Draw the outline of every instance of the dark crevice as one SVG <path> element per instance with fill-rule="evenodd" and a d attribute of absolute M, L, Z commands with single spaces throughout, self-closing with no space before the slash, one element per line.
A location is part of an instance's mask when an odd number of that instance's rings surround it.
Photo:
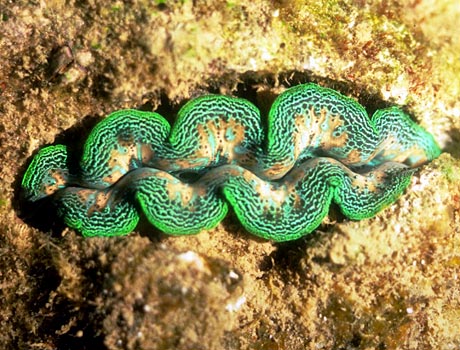
<path fill-rule="evenodd" d="M 208 80 L 202 85 L 207 86 L 205 93 L 219 94 L 223 86 L 227 86 L 234 96 L 246 99 L 258 106 L 262 115 L 262 123 L 266 123 L 266 117 L 271 104 L 277 96 L 269 89 L 279 83 L 286 87 L 294 86 L 302 83 L 313 82 L 336 90 L 345 95 L 356 96 L 358 101 L 364 105 L 370 116 L 376 110 L 390 106 L 387 101 L 383 101 L 379 95 L 366 92 L 350 82 L 341 82 L 322 77 L 316 76 L 308 72 L 288 71 L 280 73 L 276 76 L 271 73 L 250 71 L 239 75 L 234 72 L 230 72 L 216 79 Z M 30 225 L 46 232 L 51 232 L 53 236 L 60 236 L 64 226 L 55 214 L 53 206 L 49 198 L 36 203 L 31 203 L 24 200 L 21 195 L 21 180 L 26 170 L 37 150 L 34 155 L 30 157 L 19 173 L 14 184 L 15 195 L 13 205 L 19 217 Z M 56 136 L 56 144 L 62 144 L 67 145 L 69 152 L 69 165 L 78 174 L 78 165 L 81 155 L 84 142 L 93 127 L 99 122 L 100 118 L 87 116 L 77 125 Z M 172 124 L 176 118 L 178 111 L 187 101 L 183 101 L 179 104 L 171 102 L 163 91 L 158 98 L 159 101 L 150 101 L 138 107 L 138 109 L 148 111 L 154 106 L 159 106 L 155 111 L 163 116 Z M 95 95 L 105 98 L 109 98 L 113 89 L 113 85 L 104 73 L 95 83 Z M 142 219 L 139 228 L 144 235 L 151 236 L 151 232 L 158 232 L 150 226 L 150 230 Z M 179 175 L 192 181 L 200 174 L 185 172 Z M 452 139 L 460 139 L 460 135 L 452 135 Z M 291 263 L 280 261 L 282 265 Z M 339 213 L 338 220 L 343 220 Z M 452 152 L 457 148 L 452 146 Z"/>

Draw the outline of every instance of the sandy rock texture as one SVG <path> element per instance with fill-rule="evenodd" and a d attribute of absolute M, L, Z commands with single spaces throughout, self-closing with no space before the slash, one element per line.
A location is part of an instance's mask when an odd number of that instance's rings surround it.
<path fill-rule="evenodd" d="M 162 0 L 100 1 L 17 1 L 0 2 L 0 341 L 1 349 L 438 349 L 460 349 L 460 96 L 460 37 L 458 33 L 459 4 L 457 0 L 319 1 Z M 247 98 L 266 112 L 275 96 L 286 87 L 310 81 L 333 88 L 360 101 L 371 114 L 376 108 L 402 104 L 419 123 L 433 133 L 445 152 L 435 161 L 419 169 L 402 199 L 372 219 L 351 223 L 334 210 L 319 229 L 304 239 L 279 245 L 249 236 L 231 214 L 216 229 L 187 237 L 168 237 L 145 223 L 127 237 L 86 239 L 63 225 L 49 207 L 27 204 L 20 197 L 20 181 L 33 155 L 46 144 L 65 143 L 78 151 L 91 128 L 109 112 L 123 108 L 157 110 L 170 120 L 187 100 L 205 93 L 223 93 Z"/>

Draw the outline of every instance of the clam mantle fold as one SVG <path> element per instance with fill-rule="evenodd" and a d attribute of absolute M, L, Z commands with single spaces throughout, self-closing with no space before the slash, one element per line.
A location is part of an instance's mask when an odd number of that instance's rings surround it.
<path fill-rule="evenodd" d="M 289 88 L 277 98 L 271 107 L 266 125 L 262 123 L 258 107 L 243 99 L 219 95 L 203 96 L 188 102 L 179 112 L 173 127 L 158 113 L 133 110 L 121 110 L 113 113 L 96 125 L 86 141 L 78 170 L 69 166 L 67 147 L 63 145 L 46 146 L 34 157 L 23 178 L 22 186 L 27 199 L 33 201 L 50 196 L 64 222 L 87 236 L 113 236 L 126 234 L 135 229 L 141 210 L 154 226 L 167 233 L 177 235 L 192 234 L 215 227 L 225 216 L 230 205 L 246 230 L 258 236 L 277 241 L 294 240 L 313 231 L 327 214 L 331 203 L 335 202 L 346 217 L 358 220 L 371 217 L 398 198 L 409 184 L 416 167 L 438 157 L 440 150 L 432 135 L 412 121 L 401 109 L 394 107 L 379 110 L 370 118 L 359 103 L 333 90 L 310 83 Z"/>

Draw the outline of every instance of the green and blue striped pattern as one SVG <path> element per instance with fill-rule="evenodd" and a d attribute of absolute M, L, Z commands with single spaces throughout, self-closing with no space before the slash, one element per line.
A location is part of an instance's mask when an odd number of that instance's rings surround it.
<path fill-rule="evenodd" d="M 297 239 L 315 230 L 327 214 L 331 203 L 335 203 L 349 219 L 359 220 L 371 217 L 395 201 L 406 190 L 415 168 L 439 156 L 440 149 L 432 135 L 416 124 L 401 109 L 394 107 L 379 110 L 370 118 L 359 103 L 333 90 L 310 83 L 289 88 L 275 100 L 269 113 L 267 124 L 262 123 L 258 108 L 244 99 L 218 95 L 203 96 L 189 102 L 179 111 L 177 120 L 172 127 L 159 113 L 124 110 L 115 112 L 96 125 L 85 143 L 79 169 L 72 173 L 69 169 L 67 147 L 59 145 L 43 148 L 33 159 L 23 178 L 22 185 L 25 194 L 32 202 L 50 196 L 57 205 L 57 211 L 67 225 L 79 231 L 85 236 L 114 236 L 126 234 L 135 229 L 141 211 L 153 225 L 162 231 L 175 235 L 193 234 L 215 227 L 226 215 L 230 207 L 247 230 L 255 235 L 276 241 L 285 241 Z"/>

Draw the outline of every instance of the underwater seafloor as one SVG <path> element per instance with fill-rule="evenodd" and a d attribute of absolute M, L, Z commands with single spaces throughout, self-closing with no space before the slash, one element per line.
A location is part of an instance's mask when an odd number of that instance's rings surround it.
<path fill-rule="evenodd" d="M 457 0 L 383 1 L 346 0 L 342 1 L 210 1 L 23 1 L 0 3 L 0 343 L 3 349 L 442 349 L 460 349 L 460 97 L 460 37 L 457 30 L 460 5 Z M 171 237 L 157 232 L 146 223 L 126 237 L 84 239 L 76 232 L 63 226 L 50 209 L 22 202 L 19 184 L 32 156 L 43 146 L 55 143 L 80 144 L 94 124 L 110 112 L 122 108 L 156 109 L 171 120 L 183 102 L 207 92 L 245 97 L 266 111 L 274 97 L 286 87 L 311 80 L 355 98 L 371 112 L 383 106 L 404 105 L 417 122 L 434 134 L 445 153 L 417 172 L 404 196 L 373 219 L 352 222 L 332 211 L 317 231 L 298 241 L 274 244 L 247 234 L 232 214 L 216 228 L 193 236 Z"/>

